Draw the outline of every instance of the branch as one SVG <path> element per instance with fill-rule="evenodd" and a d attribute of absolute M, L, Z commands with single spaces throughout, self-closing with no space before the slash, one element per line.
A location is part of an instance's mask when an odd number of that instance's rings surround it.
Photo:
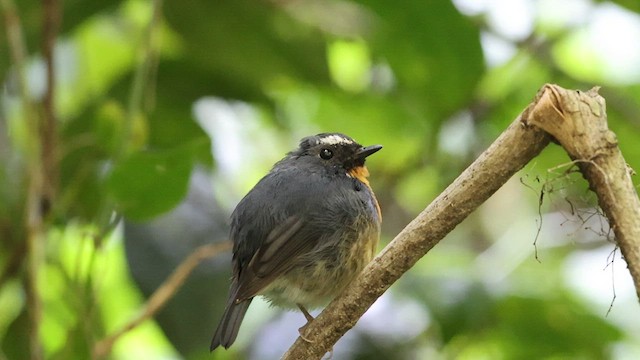
<path fill-rule="evenodd" d="M 333 344 L 350 329 L 371 305 L 403 274 L 408 270 L 446 235 L 495 192 L 512 176 L 540 152 L 549 142 L 549 136 L 542 130 L 526 125 L 527 113 L 539 106 L 548 106 L 534 101 L 480 157 L 468 168 L 437 198 L 421 213 L 366 267 L 362 273 L 341 296 L 333 300 L 317 318 L 309 324 L 304 334 L 306 339 L 298 338 L 282 359 L 319 359 L 332 348 Z"/>
<path fill-rule="evenodd" d="M 41 208 L 43 177 L 41 171 L 40 144 L 40 137 L 38 129 L 38 115 L 31 101 L 26 76 L 27 47 L 24 40 L 21 22 L 15 3 L 11 0 L 0 0 L 0 4 L 4 18 L 9 50 L 12 62 L 15 69 L 23 114 L 23 119 L 26 123 L 26 146 L 25 151 L 26 167 L 26 191 L 24 211 L 25 240 L 27 257 L 27 263 L 25 289 L 27 308 L 29 319 L 29 341 L 30 359 L 38 360 L 43 358 L 42 345 L 40 339 L 40 325 L 42 314 L 42 304 L 37 288 L 40 266 L 43 259 L 43 241 L 44 235 Z"/>
<path fill-rule="evenodd" d="M 530 114 L 528 122 L 546 131 L 560 143 L 575 162 L 589 184 L 592 191 L 596 192 L 600 206 L 607 217 L 633 279 L 637 294 L 640 299 L 640 201 L 631 179 L 631 173 L 619 149 L 616 135 L 608 129 L 605 102 L 598 94 L 598 87 L 585 92 L 567 90 L 555 85 L 545 85 L 538 96 L 538 103 L 546 105 L 535 108 Z"/>
<path fill-rule="evenodd" d="M 13 0 L 0 0 L 7 39 L 7 42 L 11 60 L 15 68 L 18 88 L 24 110 L 27 115 L 32 112 L 27 85 L 26 74 L 27 49 L 24 39 L 21 22 L 15 4 Z"/>
<path fill-rule="evenodd" d="M 43 115 L 40 130 L 41 152 L 43 170 L 41 171 L 44 175 L 42 200 L 45 216 L 51 206 L 56 192 L 58 179 L 57 152 L 57 124 L 55 112 L 55 83 L 56 78 L 55 71 L 55 44 L 61 21 L 61 10 L 59 0 L 44 0 L 44 14 L 42 36 L 42 50 L 46 66 L 46 90 L 43 101 Z"/>
<path fill-rule="evenodd" d="M 122 336 L 156 314 L 173 296 L 186 280 L 190 274 L 202 261 L 215 256 L 224 251 L 230 250 L 232 245 L 230 241 L 226 241 L 219 243 L 211 244 L 200 246 L 179 265 L 170 276 L 150 297 L 140 313 L 132 319 L 120 329 L 96 343 L 93 349 L 93 359 L 98 359 L 106 357 L 110 352 L 115 342 Z"/>

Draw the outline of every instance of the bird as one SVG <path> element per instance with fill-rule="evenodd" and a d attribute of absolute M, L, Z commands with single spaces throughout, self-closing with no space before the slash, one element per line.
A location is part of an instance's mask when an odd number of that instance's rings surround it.
<path fill-rule="evenodd" d="M 240 201 L 231 215 L 230 226 L 230 237 L 233 243 L 232 276 L 226 308 L 212 338 L 210 352 L 221 346 L 227 349 L 234 343 L 248 308 L 254 297 L 261 295 L 274 306 L 301 310 L 307 321 L 299 330 L 302 337 L 303 329 L 314 319 L 307 310 L 321 307 L 340 294 L 374 257 L 379 238 L 382 218 L 381 209 L 368 180 L 369 173 L 365 163 L 366 158 L 381 149 L 381 145 L 363 146 L 347 135 L 340 133 L 321 133 L 301 139 L 298 147 L 284 156 Z"/>

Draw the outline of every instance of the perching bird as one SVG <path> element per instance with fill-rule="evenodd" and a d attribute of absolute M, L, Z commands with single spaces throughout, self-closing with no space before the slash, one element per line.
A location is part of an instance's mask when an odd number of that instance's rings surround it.
<path fill-rule="evenodd" d="M 232 214 L 230 236 L 233 242 L 233 275 L 226 309 L 212 339 L 210 351 L 221 345 L 228 349 L 236 339 L 241 323 L 253 298 L 261 294 L 274 305 L 289 308 L 299 307 L 309 322 L 313 319 L 306 309 L 323 306 L 346 288 L 373 257 L 380 234 L 381 214 L 379 205 L 367 179 L 369 174 L 365 164 L 365 158 L 383 148 L 379 145 L 363 147 L 351 138 L 339 133 L 325 133 L 303 138 L 297 149 L 289 153 L 272 168 L 239 203 Z"/>

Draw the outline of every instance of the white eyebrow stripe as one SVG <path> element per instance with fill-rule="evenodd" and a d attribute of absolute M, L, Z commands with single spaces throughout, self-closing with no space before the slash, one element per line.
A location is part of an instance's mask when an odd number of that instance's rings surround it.
<path fill-rule="evenodd" d="M 353 141 L 338 135 L 331 135 L 320 138 L 319 142 L 322 144 L 328 145 L 345 144 L 353 144 Z"/>

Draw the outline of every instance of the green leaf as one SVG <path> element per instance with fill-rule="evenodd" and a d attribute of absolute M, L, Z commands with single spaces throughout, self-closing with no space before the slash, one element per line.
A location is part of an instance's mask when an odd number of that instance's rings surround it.
<path fill-rule="evenodd" d="M 636 0 L 614 0 L 612 2 L 631 11 L 636 12 L 640 12 L 640 3 Z M 606 2 L 604 1 L 597 1 L 600 2 Z"/>
<path fill-rule="evenodd" d="M 187 193 L 188 183 L 195 156 L 196 146 L 191 145 L 168 150 L 139 152 L 133 154 L 115 166 L 107 181 L 107 186 L 117 203 L 117 207 L 129 218 L 133 220 L 143 220 L 151 218 L 169 210 L 176 206 Z"/>
<path fill-rule="evenodd" d="M 372 40 L 373 56 L 388 61 L 398 81 L 398 86 L 414 99 L 416 106 L 428 101 L 423 112 L 432 111 L 443 117 L 449 115 L 470 99 L 476 86 L 484 71 L 484 64 L 479 29 L 457 11 L 450 1 L 426 1 L 416 0 L 403 2 L 401 7 L 396 2 L 376 0 L 374 1 L 360 1 L 374 11 L 380 21 Z"/>
<path fill-rule="evenodd" d="M 189 87 L 193 77 L 198 85 L 203 82 L 196 78 L 211 79 L 208 83 L 208 94 L 245 100 L 265 100 L 262 87 L 280 78 L 290 78 L 328 84 L 330 79 L 325 54 L 325 42 L 319 31 L 288 16 L 277 8 L 267 3 L 244 0 L 228 1 L 216 1 L 184 0 L 179 2 L 173 1 L 165 1 L 163 13 L 170 28 L 178 34 L 189 58 L 184 60 L 189 64 L 188 70 L 181 68 L 176 80 L 170 84 L 174 87 Z M 163 63 L 160 67 L 161 76 L 167 76 Z"/>

